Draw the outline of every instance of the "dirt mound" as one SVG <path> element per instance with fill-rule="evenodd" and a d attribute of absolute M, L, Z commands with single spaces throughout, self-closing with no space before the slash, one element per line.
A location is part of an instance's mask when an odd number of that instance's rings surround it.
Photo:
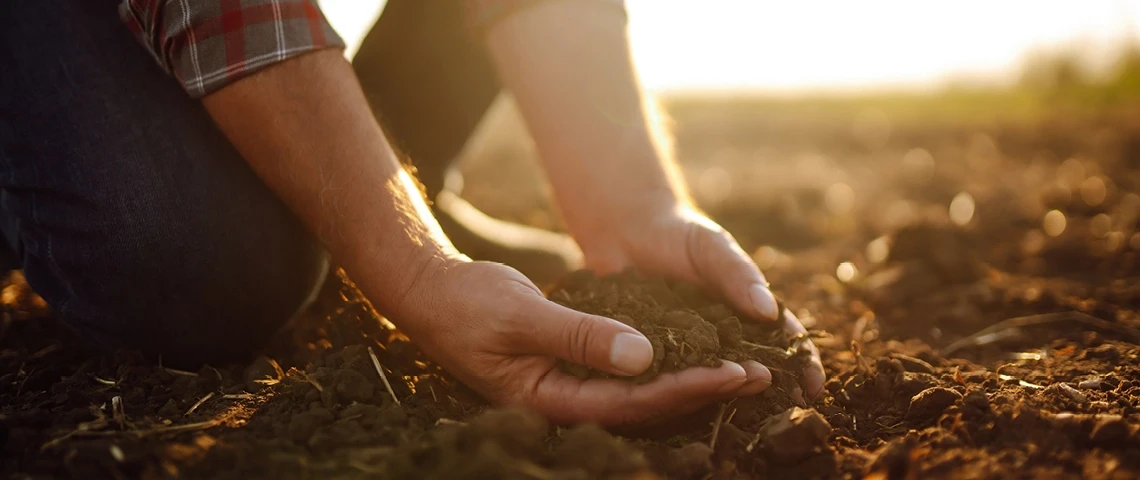
<path fill-rule="evenodd" d="M 187 373 L 129 353 L 100 355 L 68 335 L 17 277 L 0 284 L 0 477 L 111 479 L 136 478 L 505 478 L 532 479 L 654 478 L 685 479 L 787 478 L 1062 478 L 1119 479 L 1140 477 L 1140 194 L 1134 167 L 1140 155 L 1140 122 L 1134 114 L 1088 118 L 1068 116 L 1034 125 L 928 126 L 899 122 L 879 151 L 848 141 L 849 124 L 821 130 L 817 121 L 791 122 L 784 111 L 760 128 L 703 105 L 696 114 L 680 112 L 679 150 L 685 158 L 717 157 L 737 186 L 773 172 L 756 166 L 766 156 L 809 178 L 838 178 L 854 195 L 828 195 L 829 187 L 789 194 L 773 185 L 776 200 L 756 198 L 764 189 L 732 188 L 734 196 L 709 210 L 743 242 L 810 330 L 831 333 L 816 340 L 828 375 L 824 393 L 813 405 L 793 405 L 777 386 L 756 397 L 735 399 L 662 424 L 610 433 L 594 426 L 556 427 L 525 411 L 494 409 L 434 365 L 399 333 L 387 329 L 347 281 L 328 289 L 306 321 L 250 365 L 206 367 Z M 758 327 L 682 285 L 624 276 L 600 280 L 578 275 L 550 293 L 558 302 L 623 320 L 651 335 L 661 347 L 654 374 L 744 354 L 743 340 L 784 351 L 794 341 Z M 751 155 L 714 155 L 726 142 Z M 729 105 L 738 119 L 764 116 Z M 947 218 L 952 199 L 958 199 L 957 223 Z M 780 377 L 777 358 L 765 362 Z M 513 190 L 505 201 L 523 206 Z"/>
<path fill-rule="evenodd" d="M 631 326 L 646 335 L 654 349 L 654 361 L 645 373 L 629 379 L 635 383 L 645 383 L 664 373 L 698 366 L 715 367 L 723 360 L 734 361 L 757 360 L 773 371 L 773 384 L 784 389 L 796 385 L 810 353 L 797 347 L 808 337 L 788 334 L 777 323 L 751 320 L 690 284 L 640 276 L 632 271 L 599 278 L 586 269 L 569 275 L 555 286 L 549 295 L 552 301 L 573 309 L 614 319 Z M 561 362 L 563 370 L 581 378 L 609 378 L 606 373 L 568 362 Z"/>

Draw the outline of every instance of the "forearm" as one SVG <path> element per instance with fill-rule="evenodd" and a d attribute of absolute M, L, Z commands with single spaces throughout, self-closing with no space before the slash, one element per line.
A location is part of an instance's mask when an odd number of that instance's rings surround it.
<path fill-rule="evenodd" d="M 653 116 L 632 65 L 625 19 L 613 9 L 597 2 L 555 1 L 529 8 L 499 22 L 487 33 L 487 43 L 505 83 L 514 94 L 530 128 L 569 228 L 580 238 L 591 229 L 604 227 L 607 215 L 622 215 L 626 209 L 639 209 L 645 204 L 683 204 L 689 201 L 662 132 L 653 121 Z"/>
<path fill-rule="evenodd" d="M 413 180 L 402 168 L 372 114 L 350 67 L 338 49 L 327 49 L 281 62 L 203 98 L 203 102 L 213 119 L 265 183 L 290 206 L 356 280 L 377 306 L 394 308 L 414 281 L 417 269 L 439 258 L 453 258 L 456 253 L 430 214 Z"/>

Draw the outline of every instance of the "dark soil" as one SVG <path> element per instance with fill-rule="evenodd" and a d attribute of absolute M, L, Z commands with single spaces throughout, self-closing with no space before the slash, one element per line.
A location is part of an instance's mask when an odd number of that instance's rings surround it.
<path fill-rule="evenodd" d="M 795 338 L 776 323 L 751 320 L 692 285 L 659 278 L 645 278 L 633 272 L 598 278 L 591 271 L 583 270 L 572 274 L 556 284 L 549 296 L 555 302 L 582 312 L 604 316 L 631 326 L 646 335 L 654 349 L 654 361 L 647 371 L 635 377 L 626 377 L 634 383 L 645 383 L 664 373 L 697 366 L 716 367 L 724 360 L 736 362 L 755 359 L 773 371 L 773 384 L 780 388 L 790 388 L 797 384 L 810 352 L 797 348 L 806 338 Z M 561 362 L 563 370 L 580 378 L 608 378 L 612 375 L 569 362 Z"/>
<path fill-rule="evenodd" d="M 489 408 L 378 319 L 345 279 L 330 285 L 309 318 L 249 365 L 207 366 L 192 372 L 173 370 L 128 352 L 108 356 L 92 351 L 63 330 L 17 275 L 0 293 L 0 478 L 284 478 L 508 478 L 541 479 L 636 478 L 712 479 L 731 478 L 1065 478 L 1120 479 L 1140 477 L 1140 194 L 1140 123 L 1133 112 L 1108 112 L 1094 118 L 1059 116 L 1016 125 L 896 124 L 886 140 L 873 145 L 854 137 L 850 125 L 773 118 L 732 105 L 703 104 L 675 109 L 679 151 L 688 169 L 723 168 L 737 181 L 760 169 L 777 179 L 754 189 L 737 182 L 732 195 L 705 206 L 754 256 L 791 308 L 816 335 L 828 377 L 823 397 L 808 406 L 794 406 L 773 389 L 654 426 L 611 433 L 589 425 L 559 428 L 527 412 Z M 615 312 L 643 330 L 672 332 L 677 345 L 661 340 L 660 372 L 732 354 L 733 328 L 701 302 L 690 303 L 676 285 L 626 280 L 589 281 L 553 298 L 599 314 L 627 301 L 638 314 Z M 970 221 L 955 225 L 947 216 L 951 199 L 966 191 L 975 204 Z M 1044 228 L 1045 213 L 1055 209 L 1065 217 L 1065 229 Z M 661 325 L 667 313 L 697 326 L 685 329 Z M 928 151 L 935 162 L 906 160 L 918 146 Z M 850 186 L 853 196 L 833 194 L 837 181 Z M 378 374 L 369 350 L 374 352 L 392 392 Z M 619 292 L 614 307 L 607 303 L 609 284 Z M 712 156 L 727 144 L 738 153 Z M 490 209 L 497 200 L 486 194 L 482 207 Z M 787 338 L 763 343 L 781 349 Z M 513 196 L 504 206 L 529 204 Z M 741 320 L 741 338 L 752 338 Z"/>

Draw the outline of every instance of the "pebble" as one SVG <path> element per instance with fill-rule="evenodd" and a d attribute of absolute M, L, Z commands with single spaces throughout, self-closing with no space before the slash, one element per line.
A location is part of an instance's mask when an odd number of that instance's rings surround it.
<path fill-rule="evenodd" d="M 1083 404 L 1088 402 L 1088 397 L 1075 388 L 1065 383 L 1057 383 L 1045 388 L 1043 392 L 1047 394 L 1058 394 L 1070 399 L 1075 402 Z"/>
<path fill-rule="evenodd" d="M 815 410 L 794 407 L 768 419 L 759 432 L 765 451 L 770 453 L 772 457 L 786 461 L 791 460 L 798 460 L 810 455 L 818 449 L 826 447 L 828 438 L 832 431 L 832 427 L 822 415 Z"/>
<path fill-rule="evenodd" d="M 908 371 L 902 373 L 899 377 L 895 386 L 896 394 L 906 397 L 912 397 L 916 394 L 932 387 L 936 386 L 940 383 L 937 378 L 927 373 L 917 373 Z"/>
<path fill-rule="evenodd" d="M 738 347 L 743 338 L 742 327 L 741 323 L 737 317 L 728 317 L 716 322 L 716 328 L 721 345 L 729 347 Z"/>
<path fill-rule="evenodd" d="M 1102 380 L 1098 377 L 1094 377 L 1082 381 L 1078 383 L 1078 388 L 1083 389 L 1099 389 Z"/>
<path fill-rule="evenodd" d="M 336 376 L 335 391 L 338 397 L 346 403 L 357 402 L 367 402 L 373 397 L 374 391 L 374 387 L 369 383 L 369 379 L 362 374 L 354 370 L 345 369 L 339 371 Z"/>
<path fill-rule="evenodd" d="M 263 355 L 257 358 L 247 366 L 243 373 L 243 378 L 246 390 L 249 392 L 257 392 L 268 385 L 275 381 L 280 381 L 283 375 L 281 367 L 273 360 Z"/>
<path fill-rule="evenodd" d="M 1097 422 L 1093 428 L 1089 438 L 1092 443 L 1103 445 L 1118 445 L 1127 439 L 1130 433 L 1130 428 L 1120 415 L 1098 415 Z"/>
<path fill-rule="evenodd" d="M 698 351 L 703 352 L 716 353 L 720 348 L 720 343 L 718 334 L 716 327 L 694 315 L 699 322 L 684 332 L 682 336 L 684 342 Z"/>
<path fill-rule="evenodd" d="M 905 418 L 912 421 L 925 419 L 939 416 L 943 410 L 952 405 L 962 398 L 962 395 L 956 391 L 945 387 L 931 387 L 913 396 L 910 403 Z"/>

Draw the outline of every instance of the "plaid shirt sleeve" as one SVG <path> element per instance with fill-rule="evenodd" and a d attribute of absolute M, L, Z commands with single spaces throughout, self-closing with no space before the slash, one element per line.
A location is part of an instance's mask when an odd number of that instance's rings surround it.
<path fill-rule="evenodd" d="M 176 78 L 191 97 L 200 98 L 272 64 L 318 49 L 344 46 L 344 42 L 330 26 L 314 0 L 122 0 L 119 9 L 122 20 L 166 71 Z"/>

